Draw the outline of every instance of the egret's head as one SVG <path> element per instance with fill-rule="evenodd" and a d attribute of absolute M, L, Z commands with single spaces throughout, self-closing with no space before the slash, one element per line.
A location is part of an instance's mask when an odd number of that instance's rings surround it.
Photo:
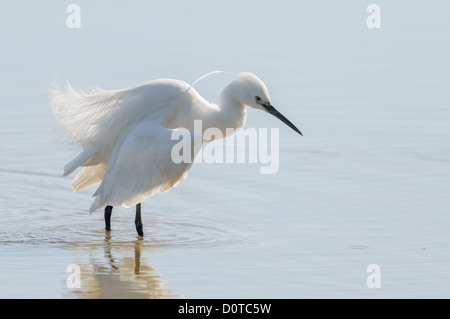
<path fill-rule="evenodd" d="M 291 128 L 295 131 L 301 135 L 302 134 L 294 125 L 272 106 L 270 99 L 269 93 L 264 83 L 255 75 L 251 73 L 243 72 L 238 74 L 236 78 L 233 82 L 234 86 L 236 89 L 237 97 L 240 102 L 253 108 L 265 111 L 273 115 L 282 121 Z"/>
<path fill-rule="evenodd" d="M 240 101 L 242 103 L 256 109 L 264 110 L 263 104 L 270 104 L 270 97 L 267 88 L 263 82 L 255 75 L 251 73 L 245 72 L 240 72 L 237 76 L 234 82 L 239 91 L 237 97 Z"/>

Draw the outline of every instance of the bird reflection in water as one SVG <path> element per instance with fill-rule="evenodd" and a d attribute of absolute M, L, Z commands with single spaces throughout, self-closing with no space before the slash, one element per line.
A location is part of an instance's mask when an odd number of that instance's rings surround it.
<path fill-rule="evenodd" d="M 175 297 L 170 289 L 165 288 L 164 282 L 154 267 L 148 264 L 141 257 L 141 250 L 145 247 L 143 239 L 126 242 L 115 242 L 111 240 L 110 232 L 106 231 L 104 245 L 100 246 L 96 245 L 91 245 L 83 247 L 82 253 L 85 254 L 88 248 L 89 259 L 89 263 L 79 263 L 81 272 L 80 275 L 81 283 L 80 288 L 68 288 L 64 283 L 63 293 L 63 297 L 68 298 L 105 299 L 130 298 L 149 298 L 154 299 Z M 103 248 L 103 254 L 105 258 L 99 259 L 101 255 L 98 251 L 99 246 Z M 126 255 L 135 255 L 131 257 Z"/>

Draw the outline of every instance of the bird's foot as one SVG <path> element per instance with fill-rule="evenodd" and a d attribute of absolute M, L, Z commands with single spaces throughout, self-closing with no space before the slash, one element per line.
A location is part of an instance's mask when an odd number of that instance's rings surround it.
<path fill-rule="evenodd" d="M 142 237 L 144 236 L 143 230 L 143 226 L 142 223 L 137 223 L 136 225 L 136 229 L 139 236 Z"/>

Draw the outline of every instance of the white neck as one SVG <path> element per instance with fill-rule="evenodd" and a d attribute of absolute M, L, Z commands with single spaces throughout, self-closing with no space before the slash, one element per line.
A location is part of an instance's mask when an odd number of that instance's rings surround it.
<path fill-rule="evenodd" d="M 215 122 L 215 127 L 220 128 L 226 137 L 226 130 L 231 128 L 236 131 L 243 127 L 245 123 L 246 119 L 247 112 L 244 104 L 240 102 L 236 93 L 233 83 L 230 83 L 221 93 L 219 97 L 219 101 L 218 106 L 219 110 L 214 118 Z"/>
<path fill-rule="evenodd" d="M 237 86 L 232 83 L 223 90 L 219 96 L 219 100 L 218 104 L 214 104 L 210 103 L 204 99 L 197 93 L 195 98 L 200 99 L 198 106 L 192 115 L 194 119 L 201 120 L 201 127 L 195 127 L 195 123 L 187 118 L 182 116 L 180 111 L 175 118 L 170 120 L 170 123 L 166 123 L 167 127 L 172 128 L 178 128 L 182 127 L 190 129 L 201 129 L 203 134 L 205 135 L 205 131 L 208 129 L 219 129 L 223 138 L 229 136 L 244 126 L 247 113 L 245 105 L 239 97 L 239 90 L 236 90 Z M 214 134 L 212 130 L 210 132 L 210 134 Z"/>

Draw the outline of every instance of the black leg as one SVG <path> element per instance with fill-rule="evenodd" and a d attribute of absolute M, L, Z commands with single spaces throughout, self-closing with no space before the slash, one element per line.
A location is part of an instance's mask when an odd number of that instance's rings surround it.
<path fill-rule="evenodd" d="M 108 205 L 108 206 L 105 207 L 104 217 L 105 219 L 105 229 L 106 231 L 110 231 L 111 229 L 111 218 L 113 206 Z"/>
<path fill-rule="evenodd" d="M 140 237 L 144 236 L 143 231 L 143 226 L 141 218 L 141 203 L 140 203 L 136 205 L 136 210 L 135 223 L 137 232 Z"/>

